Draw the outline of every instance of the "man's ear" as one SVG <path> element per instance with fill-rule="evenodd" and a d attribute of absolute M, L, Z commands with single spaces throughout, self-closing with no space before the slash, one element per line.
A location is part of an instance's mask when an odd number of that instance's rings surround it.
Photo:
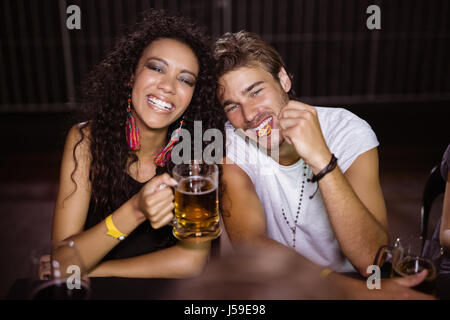
<path fill-rule="evenodd" d="M 286 71 L 284 67 L 281 67 L 279 74 L 278 72 L 278 77 L 281 85 L 283 89 L 286 93 L 290 91 L 292 83 L 291 84 L 291 80 Z"/>

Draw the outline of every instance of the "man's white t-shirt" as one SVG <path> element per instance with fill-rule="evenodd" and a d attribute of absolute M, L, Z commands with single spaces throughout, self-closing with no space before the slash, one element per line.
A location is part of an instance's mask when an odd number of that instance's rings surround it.
<path fill-rule="evenodd" d="M 227 137 L 226 149 L 228 158 L 234 162 L 245 171 L 253 183 L 257 194 L 264 208 L 266 218 L 267 236 L 289 247 L 293 247 L 293 233 L 288 224 L 292 227 L 298 210 L 302 183 L 304 179 L 312 177 L 312 169 L 301 159 L 290 167 L 281 165 L 238 133 L 228 121 L 225 126 Z M 330 222 L 319 189 L 312 199 L 308 198 L 316 191 L 317 183 L 305 182 L 303 195 L 296 225 L 295 244 L 295 250 L 316 264 L 328 267 L 338 272 L 351 272 L 356 270 L 341 251 Z M 315 107 L 318 113 L 318 117 L 325 141 L 330 150 L 338 159 L 338 165 L 344 173 L 359 155 L 379 145 L 375 134 L 368 123 L 347 110 L 340 108 Z M 286 220 L 282 213 L 282 208 L 285 214 Z"/>

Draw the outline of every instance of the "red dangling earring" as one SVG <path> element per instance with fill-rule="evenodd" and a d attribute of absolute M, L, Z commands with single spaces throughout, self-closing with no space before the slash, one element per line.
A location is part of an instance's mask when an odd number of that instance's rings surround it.
<path fill-rule="evenodd" d="M 164 167 L 166 163 L 170 160 L 173 147 L 174 147 L 175 143 L 179 141 L 180 132 L 182 128 L 184 121 L 185 120 L 181 120 L 179 128 L 176 129 L 172 134 L 171 138 L 169 142 L 161 152 L 157 154 L 154 160 L 155 164 L 161 167 Z"/>
<path fill-rule="evenodd" d="M 127 143 L 131 151 L 136 151 L 140 149 L 139 130 L 136 123 L 134 116 L 132 113 L 131 108 L 131 96 L 129 93 L 128 100 L 128 105 L 127 110 L 128 114 L 126 124 L 126 135 Z"/>

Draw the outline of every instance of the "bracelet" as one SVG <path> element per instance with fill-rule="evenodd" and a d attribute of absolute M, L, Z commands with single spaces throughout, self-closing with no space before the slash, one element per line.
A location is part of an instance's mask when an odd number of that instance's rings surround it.
<path fill-rule="evenodd" d="M 316 182 L 320 180 L 324 176 L 328 173 L 335 169 L 335 168 L 337 164 L 337 159 L 333 153 L 330 161 L 329 164 L 316 175 L 313 175 L 312 179 L 308 179 L 308 182 Z"/>
<path fill-rule="evenodd" d="M 326 268 L 322 270 L 320 274 L 321 277 L 324 278 L 328 277 L 333 271 L 334 273 L 334 271 L 328 268 Z"/>
<path fill-rule="evenodd" d="M 330 161 L 329 164 L 316 175 L 312 175 L 314 176 L 310 179 L 308 177 L 307 181 L 310 182 L 318 182 L 324 176 L 328 173 L 335 169 L 335 168 L 337 164 L 337 159 L 333 153 Z M 318 184 L 317 187 L 314 193 L 310 196 L 309 195 L 309 199 L 312 199 L 318 190 L 319 188 Z"/>
<path fill-rule="evenodd" d="M 106 234 L 120 241 L 124 240 L 127 236 L 127 235 L 119 231 L 114 224 L 112 218 L 112 214 L 105 219 L 105 221 L 107 229 L 108 230 Z"/>

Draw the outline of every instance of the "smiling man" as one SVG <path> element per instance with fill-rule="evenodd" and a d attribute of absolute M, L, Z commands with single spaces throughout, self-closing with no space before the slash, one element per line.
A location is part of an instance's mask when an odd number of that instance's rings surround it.
<path fill-rule="evenodd" d="M 378 142 L 375 134 L 366 122 L 345 109 L 335 108 L 313 107 L 295 100 L 291 80 L 278 53 L 255 34 L 243 31 L 233 34 L 227 33 L 216 41 L 215 54 L 219 71 L 219 88 L 218 97 L 227 116 L 227 163 L 224 167 L 223 177 L 226 187 L 223 202 L 225 225 L 233 244 L 243 244 L 256 241 L 261 244 L 290 247 L 316 264 L 341 272 L 357 271 L 366 276 L 367 267 L 372 264 L 378 248 L 388 242 L 386 209 L 379 181 L 377 146 Z"/>

